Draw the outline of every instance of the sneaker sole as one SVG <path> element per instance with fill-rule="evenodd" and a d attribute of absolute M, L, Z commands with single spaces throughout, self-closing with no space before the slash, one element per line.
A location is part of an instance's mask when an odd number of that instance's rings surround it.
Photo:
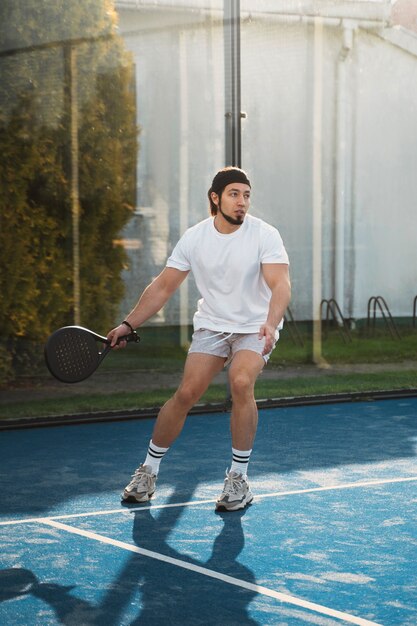
<path fill-rule="evenodd" d="M 142 496 L 141 498 L 136 497 L 134 494 L 130 493 L 129 492 L 126 496 L 124 492 L 121 497 L 121 501 L 124 502 L 131 502 L 138 503 L 147 502 L 151 499 L 154 494 L 154 492 Z"/>
<path fill-rule="evenodd" d="M 234 511 L 242 509 L 249 505 L 253 500 L 253 494 L 249 493 L 246 498 L 243 501 L 236 504 L 232 506 L 223 504 L 224 503 L 216 503 L 216 510 L 219 511 Z"/>

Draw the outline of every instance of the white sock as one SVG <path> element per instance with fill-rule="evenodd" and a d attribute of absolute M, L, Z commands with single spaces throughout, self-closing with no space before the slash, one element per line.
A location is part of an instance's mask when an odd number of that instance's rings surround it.
<path fill-rule="evenodd" d="M 247 470 L 250 457 L 252 450 L 241 451 L 236 449 L 232 447 L 232 463 L 230 471 L 234 471 L 241 474 L 246 480 L 247 476 Z"/>
<path fill-rule="evenodd" d="M 157 475 L 159 471 L 159 466 L 162 459 L 165 454 L 169 448 L 165 448 L 159 447 L 154 444 L 151 438 L 149 445 L 147 455 L 143 465 L 150 466 L 153 474 Z"/>

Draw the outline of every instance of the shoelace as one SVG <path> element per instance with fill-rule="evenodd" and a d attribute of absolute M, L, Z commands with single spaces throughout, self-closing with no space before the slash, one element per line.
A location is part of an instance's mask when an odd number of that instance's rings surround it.
<path fill-rule="evenodd" d="M 132 480 L 130 484 L 130 485 L 139 486 L 139 484 L 143 484 L 148 488 L 150 485 L 150 481 L 151 483 L 152 476 L 143 471 L 143 468 L 137 468 L 132 476 Z"/>
<path fill-rule="evenodd" d="M 242 477 L 239 475 L 235 475 L 233 476 L 229 474 L 227 474 L 223 491 L 224 494 L 236 494 L 243 481 Z"/>

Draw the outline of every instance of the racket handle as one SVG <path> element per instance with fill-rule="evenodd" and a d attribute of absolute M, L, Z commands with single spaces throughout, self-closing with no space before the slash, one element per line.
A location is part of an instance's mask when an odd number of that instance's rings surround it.
<path fill-rule="evenodd" d="M 121 337 L 117 339 L 116 345 L 118 345 L 121 341 L 125 341 L 129 343 L 132 342 L 140 342 L 140 338 L 137 334 L 135 330 L 127 335 Z M 104 348 L 100 354 L 100 359 L 104 358 L 104 357 L 112 348 L 110 340 L 106 340 L 106 344 Z"/>
<path fill-rule="evenodd" d="M 133 342 L 138 342 L 140 341 L 140 337 L 137 335 L 136 331 L 133 330 L 132 332 L 125 336 L 120 337 L 117 341 L 117 343 L 118 345 L 120 341 Z"/>

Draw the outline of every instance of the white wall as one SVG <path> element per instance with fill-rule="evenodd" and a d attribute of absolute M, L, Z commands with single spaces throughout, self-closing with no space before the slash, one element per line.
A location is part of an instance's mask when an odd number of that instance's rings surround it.
<path fill-rule="evenodd" d="M 136 66 L 136 79 L 138 122 L 141 127 L 138 173 L 138 216 L 134 219 L 123 235 L 128 239 L 137 238 L 140 242 L 140 250 L 128 252 L 131 258 L 130 269 L 125 272 L 126 295 L 121 311 L 129 310 L 136 300 L 139 292 L 163 269 L 167 257 L 181 234 L 189 226 L 208 216 L 208 202 L 206 194 L 214 172 L 223 166 L 224 144 L 224 69 L 222 28 L 216 13 L 213 18 L 205 13 L 173 11 L 165 12 L 150 9 L 145 11 L 120 11 L 120 31 L 128 48 L 132 52 Z M 182 321 L 190 323 L 198 295 L 190 279 L 189 288 L 185 286 L 155 321 L 173 323 L 180 322 L 180 304 L 183 310 Z"/>
<path fill-rule="evenodd" d="M 394 315 L 411 315 L 413 298 L 417 291 L 417 214 L 415 205 L 417 196 L 417 58 L 376 33 L 356 28 L 349 50 L 344 49 L 341 26 L 324 26 L 323 52 L 322 165 L 323 204 L 322 297 L 335 297 L 335 274 L 343 275 L 340 304 L 346 316 L 365 318 L 368 297 L 384 295 Z M 127 294 L 122 311 L 132 306 L 139 292 L 163 266 L 167 255 L 183 230 L 207 215 L 206 193 L 215 170 L 224 165 L 224 88 L 223 29 L 219 12 L 139 9 L 135 11 L 120 10 L 120 31 L 134 55 L 136 66 L 138 121 L 142 128 L 138 176 L 138 206 L 143 216 L 136 217 L 124 235 L 141 240 L 139 250 L 131 250 L 132 269 L 126 273 Z M 248 114 L 242 125 L 242 161 L 253 182 L 253 213 L 278 226 L 289 250 L 294 291 L 292 307 L 297 319 L 312 319 L 313 124 L 314 59 L 312 23 L 284 22 L 255 14 L 242 22 L 242 110 Z M 197 295 L 191 282 L 189 293 L 181 296 L 188 309 L 187 318 L 191 321 Z M 179 323 L 180 296 L 165 311 L 167 322 Z M 336 213 L 342 204 L 342 228 L 338 231 L 343 253 L 335 251 Z M 344 163 L 342 187 L 338 189 L 338 165 L 343 154 Z M 340 64 L 343 63 L 344 91 L 340 92 Z M 340 109 L 345 112 L 340 132 Z M 337 106 L 343 93 L 342 109 Z"/>
<path fill-rule="evenodd" d="M 393 314 L 410 316 L 412 312 L 412 301 L 417 291 L 417 58 L 381 39 L 363 33 L 358 42 L 356 56 L 357 90 L 356 94 L 355 155 L 355 219 L 354 224 L 356 263 L 354 270 L 355 277 L 356 311 L 362 309 L 369 295 L 385 295 Z"/>

